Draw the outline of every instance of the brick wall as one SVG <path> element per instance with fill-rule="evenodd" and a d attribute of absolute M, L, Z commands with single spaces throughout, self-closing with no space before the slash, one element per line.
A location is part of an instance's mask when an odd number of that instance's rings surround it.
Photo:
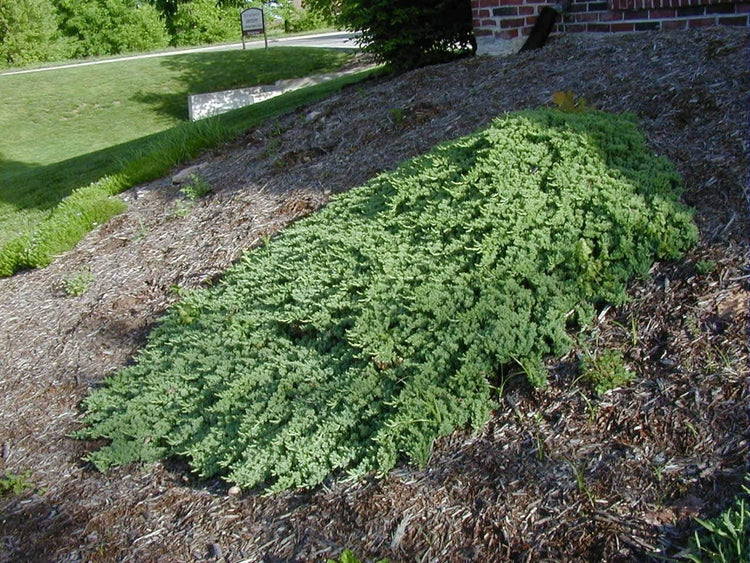
<path fill-rule="evenodd" d="M 553 31 L 566 32 L 630 32 L 659 29 L 685 29 L 719 25 L 750 26 L 750 0 L 574 0 L 569 10 Z M 555 5 L 555 0 L 472 0 L 474 27 L 480 53 L 496 53 L 513 52 L 521 46 L 531 31 L 539 13 L 545 5 Z"/>

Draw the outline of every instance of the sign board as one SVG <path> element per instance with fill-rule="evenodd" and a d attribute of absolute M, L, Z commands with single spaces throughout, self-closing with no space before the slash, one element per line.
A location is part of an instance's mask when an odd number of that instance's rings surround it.
<path fill-rule="evenodd" d="M 265 28 L 264 15 L 261 8 L 249 8 L 242 11 L 240 15 L 241 19 L 243 50 L 245 49 L 245 37 L 250 35 L 263 34 L 265 41 L 265 48 L 268 49 L 268 41 Z"/>
<path fill-rule="evenodd" d="M 265 32 L 264 19 L 264 15 L 262 9 L 258 8 L 248 8 L 241 12 L 241 22 L 243 35 L 246 34 L 257 34 Z"/>

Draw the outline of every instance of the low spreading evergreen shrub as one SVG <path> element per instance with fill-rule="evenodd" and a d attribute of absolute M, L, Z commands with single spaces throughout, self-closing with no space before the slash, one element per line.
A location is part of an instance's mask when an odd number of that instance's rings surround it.
<path fill-rule="evenodd" d="M 243 487 L 266 486 L 270 491 L 316 485 L 339 468 L 354 474 L 389 470 L 401 458 L 424 464 L 435 438 L 463 426 L 481 427 L 493 406 L 491 387 L 501 370 L 520 363 L 534 385 L 544 385 L 543 356 L 563 353 L 569 344 L 566 326 L 589 321 L 596 303 L 623 301 L 626 280 L 646 273 L 655 259 L 677 257 L 697 239 L 690 212 L 678 201 L 679 178 L 670 163 L 649 153 L 633 119 L 596 112 L 566 113 L 554 109 L 506 115 L 484 131 L 446 144 L 333 200 L 324 210 L 297 223 L 262 248 L 249 252 L 216 287 L 189 294 L 164 317 L 135 363 L 108 380 L 86 400 L 84 438 L 109 440 L 109 444 L 88 456 L 97 468 L 182 455 L 201 476 L 221 475 Z"/>

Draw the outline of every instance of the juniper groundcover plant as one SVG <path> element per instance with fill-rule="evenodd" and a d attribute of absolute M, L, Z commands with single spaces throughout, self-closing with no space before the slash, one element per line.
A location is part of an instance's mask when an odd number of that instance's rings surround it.
<path fill-rule="evenodd" d="M 267 491 L 314 486 L 339 469 L 355 474 L 387 471 L 401 459 L 424 464 L 435 439 L 461 426 L 481 427 L 493 406 L 492 384 L 504 368 L 521 364 L 533 385 L 545 385 L 543 357 L 563 353 L 570 343 L 565 328 L 588 322 L 597 304 L 623 301 L 626 282 L 635 275 L 645 275 L 655 259 L 676 259 L 698 237 L 689 210 L 678 201 L 680 179 L 670 162 L 649 152 L 633 118 L 596 112 L 572 113 L 544 109 L 505 115 L 480 132 L 445 144 L 341 196 L 319 212 L 291 226 L 265 246 L 248 252 L 216 286 L 190 294 L 168 312 L 133 365 L 109 379 L 84 402 L 86 411 L 81 438 L 109 440 L 88 458 L 99 468 L 180 455 L 202 477 L 218 475 L 243 487 L 265 487 Z"/>

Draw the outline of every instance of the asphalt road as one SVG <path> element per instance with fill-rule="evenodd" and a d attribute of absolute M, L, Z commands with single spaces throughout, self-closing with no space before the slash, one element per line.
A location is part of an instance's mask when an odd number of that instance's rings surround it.
<path fill-rule="evenodd" d="M 83 66 L 106 64 L 136 59 L 170 56 L 200 52 L 235 50 L 243 48 L 243 43 L 237 43 L 164 51 L 144 54 L 116 57 L 21 70 L 2 72 L 0 76 L 7 75 L 23 74 Z M 276 46 L 291 46 L 347 49 L 357 49 L 356 34 L 349 32 L 332 32 L 319 34 L 277 38 L 269 38 L 268 43 L 269 48 Z M 260 38 L 245 42 L 247 49 L 257 49 L 264 48 L 264 40 Z"/>

